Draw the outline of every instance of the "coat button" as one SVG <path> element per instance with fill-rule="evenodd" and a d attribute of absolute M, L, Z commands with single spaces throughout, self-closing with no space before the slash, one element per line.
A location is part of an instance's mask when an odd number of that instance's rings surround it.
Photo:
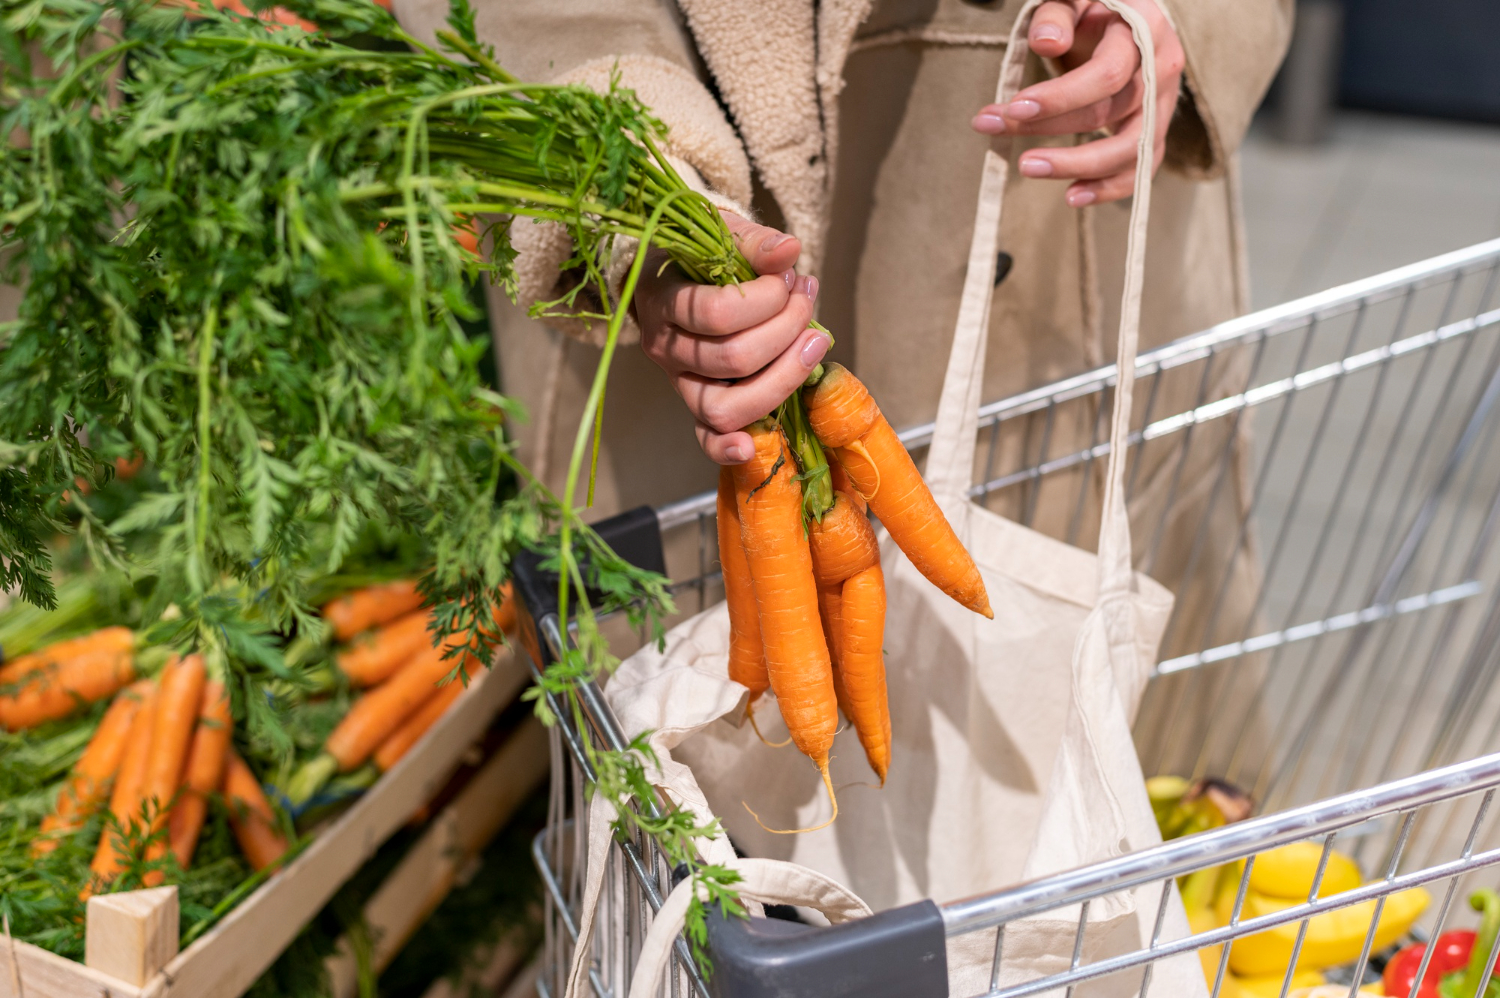
<path fill-rule="evenodd" d="M 1005 252 L 998 253 L 995 275 L 994 286 L 998 287 L 1005 279 L 1013 266 L 1013 257 L 1009 254 Z"/>

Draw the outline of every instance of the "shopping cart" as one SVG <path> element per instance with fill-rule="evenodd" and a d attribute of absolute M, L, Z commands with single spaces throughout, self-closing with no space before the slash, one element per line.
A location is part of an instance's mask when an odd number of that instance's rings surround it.
<path fill-rule="evenodd" d="M 1086 993 L 1097 979 L 1149 995 L 1156 960 L 1213 947 L 1281 925 L 1299 925 L 1292 960 L 1302 951 L 1311 916 L 1360 903 L 1374 909 L 1359 958 L 1341 972 L 1349 995 L 1377 973 L 1376 920 L 1393 892 L 1430 884 L 1434 901 L 1414 933 L 1423 939 L 1459 922 L 1471 877 L 1500 860 L 1500 832 L 1492 802 L 1500 777 L 1500 556 L 1492 545 L 1500 512 L 1500 239 L 1236 319 L 1139 356 L 1136 421 L 1127 476 L 1133 495 L 1151 477 L 1155 523 L 1134 522 L 1138 568 L 1156 574 L 1165 536 L 1178 538 L 1172 585 L 1180 598 L 1141 718 L 1192 718 L 1138 733 L 1145 771 L 1223 777 L 1254 791 L 1263 816 L 964 901 L 918 903 L 831 928 L 767 919 L 710 919 L 713 980 L 700 978 L 680 938 L 663 992 L 726 996 L 947 995 L 944 939 L 979 932 L 994 939 L 990 996 Z M 975 500 L 1030 524 L 1048 510 L 1054 530 L 1076 544 L 1108 445 L 1104 423 L 1116 370 L 1106 367 L 983 407 Z M 625 740 L 599 689 L 582 690 L 586 728 L 557 710 L 549 823 L 533 847 L 546 889 L 546 938 L 539 992 L 560 998 L 577 933 L 589 765 L 585 741 L 623 749 Z M 598 998 L 624 998 L 638 947 L 675 874 L 651 842 L 636 836 L 611 848 L 592 947 L 591 985 Z M 622 555 L 668 573 L 679 602 L 692 611 L 719 600 L 712 492 L 656 509 L 633 511 L 599 526 Z M 1000 988 L 1008 923 L 1059 910 L 1077 914 L 1079 929 L 1067 970 Z M 1162 937 L 1172 878 L 1244 859 L 1228 924 L 1174 940 Z M 1137 951 L 1085 961 L 1084 928 L 1091 902 L 1153 884 L 1161 887 L 1154 937 Z M 1320 845 L 1323 857 L 1307 899 L 1258 916 L 1245 911 L 1255 854 L 1303 839 Z M 568 638 L 543 585 L 521 585 L 545 662 Z M 1334 846 L 1355 856 L 1372 880 L 1354 890 L 1317 897 Z M 1053 453 L 1054 428 L 1082 419 L 1096 426 L 1092 445 Z M 1225 990 L 1230 949 L 1206 963 L 1215 997 Z M 1164 412 L 1158 400 L 1183 397 L 1182 385 L 1198 385 L 1189 405 Z M 913 451 L 926 446 L 931 425 L 902 434 Z"/>

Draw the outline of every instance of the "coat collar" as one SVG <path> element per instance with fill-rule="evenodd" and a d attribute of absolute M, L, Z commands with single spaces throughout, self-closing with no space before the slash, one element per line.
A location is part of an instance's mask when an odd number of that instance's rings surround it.
<path fill-rule="evenodd" d="M 837 144 L 837 97 L 843 85 L 843 69 L 857 28 L 869 14 L 874 0 L 679 0 L 679 5 L 763 183 L 776 200 L 790 229 L 803 241 L 803 268 L 815 272 L 821 262 Z"/>

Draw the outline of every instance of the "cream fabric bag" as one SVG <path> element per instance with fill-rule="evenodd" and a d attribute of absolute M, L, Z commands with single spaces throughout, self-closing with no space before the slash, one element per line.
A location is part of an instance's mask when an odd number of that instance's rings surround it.
<path fill-rule="evenodd" d="M 629 736 L 647 730 L 662 762 L 658 783 L 671 798 L 706 818 L 718 815 L 733 842 L 749 856 L 791 862 L 848 887 L 876 911 L 928 897 L 942 903 L 1145 848 L 1159 842 L 1130 729 L 1173 603 L 1169 592 L 1133 570 L 1123 484 L 1125 445 L 1131 409 L 1150 187 L 1155 83 L 1150 33 L 1140 16 L 1116 0 L 1105 0 L 1129 22 L 1146 66 L 1145 112 L 1118 343 L 1119 383 L 1114 404 L 1099 549 L 1097 556 L 1023 527 L 969 502 L 1007 157 L 987 152 L 964 291 L 926 472 L 931 489 L 981 569 L 996 616 L 991 622 L 962 608 L 926 581 L 883 533 L 880 547 L 889 595 L 885 643 L 893 738 L 890 778 L 878 791 L 853 731 L 843 731 L 834 744 L 833 781 L 841 786 L 839 820 L 822 831 L 797 835 L 768 834 L 746 811 L 749 804 L 770 828 L 808 827 L 825 820 L 829 809 L 815 767 L 792 747 L 772 749 L 742 723 L 744 688 L 727 679 L 728 619 L 722 604 L 673 629 L 664 650 L 646 649 L 623 663 L 606 692 Z M 1077 906 L 1006 926 L 1002 985 L 1068 969 L 1080 912 Z M 1087 963 L 1150 943 L 1162 887 L 1156 884 L 1092 902 L 1082 955 Z M 988 990 L 994 932 L 980 932 L 949 941 L 950 993 L 969 996 Z M 1192 953 L 1156 965 L 1150 993 L 1175 998 L 1206 993 L 1199 962 Z M 1026 32 L 1037 0 L 1029 0 L 1016 22 L 1002 67 L 997 103 L 1019 89 L 1027 53 Z M 677 923 L 665 913 L 657 923 L 638 980 L 656 981 Z M 1139 970 L 1080 985 L 1079 995 L 1136 995 L 1142 983 Z M 1189 933 L 1179 899 L 1172 897 L 1160 937 L 1166 941 Z M 784 729 L 770 699 L 756 707 L 762 731 L 773 740 Z M 755 899 L 806 905 L 805 896 L 756 890 Z M 715 862 L 725 859 L 729 846 L 721 839 L 707 847 Z M 609 839 L 601 832 L 592 844 L 600 861 Z M 569 995 L 585 985 L 580 959 Z M 599 892 L 591 880 L 586 909 Z"/>

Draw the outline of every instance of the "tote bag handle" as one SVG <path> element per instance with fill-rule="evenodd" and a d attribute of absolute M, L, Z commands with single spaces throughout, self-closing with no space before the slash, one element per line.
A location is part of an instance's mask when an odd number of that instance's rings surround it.
<path fill-rule="evenodd" d="M 1008 157 L 992 148 L 986 152 L 965 283 L 927 464 L 927 479 L 936 499 L 949 508 L 968 501 L 972 479 L 1004 190 L 1009 170 Z M 1124 474 L 1135 374 L 1147 229 L 1150 206 L 1157 86 L 1152 35 L 1142 15 L 1119 0 L 1100 0 L 1126 22 L 1140 51 L 1143 83 L 1142 124 L 1131 209 L 1117 351 L 1117 385 L 1113 408 L 1099 542 L 1100 598 L 1131 589 L 1131 541 L 1124 492 Z M 1020 88 L 1029 49 L 1027 37 L 1033 13 L 1043 0 L 1027 0 L 1014 24 L 1004 57 L 995 102 L 1007 103 Z"/>
<path fill-rule="evenodd" d="M 742 897 L 768 904 L 798 905 L 815 909 L 826 916 L 832 924 L 867 917 L 873 912 L 865 902 L 842 885 L 821 873 L 797 864 L 775 859 L 740 858 L 726 864 L 742 877 L 735 886 Z M 658 911 L 641 945 L 640 955 L 627 994 L 636 998 L 653 998 L 668 967 L 674 941 L 683 928 L 694 885 L 690 878 L 675 887 Z"/>

